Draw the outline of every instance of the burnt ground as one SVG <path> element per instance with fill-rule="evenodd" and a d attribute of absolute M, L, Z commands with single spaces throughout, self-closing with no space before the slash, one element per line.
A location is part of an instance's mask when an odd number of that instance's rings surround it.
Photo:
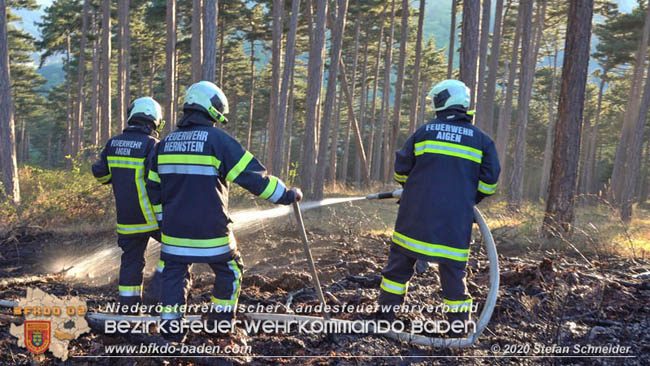
<path fill-rule="evenodd" d="M 4 315 L 11 313 L 11 308 L 0 308 L 0 364 L 149 365 L 233 364 L 238 365 L 347 365 L 514 364 L 549 364 L 650 365 L 650 262 L 613 256 L 587 262 L 570 251 L 538 250 L 514 246 L 496 229 L 494 234 L 500 253 L 501 284 L 497 304 L 487 329 L 471 349 L 434 349 L 402 343 L 374 335 L 258 334 L 238 335 L 234 340 L 217 338 L 207 334 L 191 335 L 186 344 L 246 344 L 252 347 L 250 356 L 224 359 L 169 357 L 164 362 L 159 358 L 70 358 L 65 364 L 48 353 L 38 357 L 17 346 L 16 338 L 9 334 L 9 321 L 20 321 Z M 347 205 L 335 209 L 325 209 L 305 215 L 314 256 L 328 304 L 372 305 L 375 301 L 389 246 L 389 238 L 385 232 L 374 230 L 381 215 L 369 215 L 363 206 Z M 72 253 L 94 252 L 99 237 L 109 243 L 113 234 L 109 232 L 81 235 L 53 233 L 36 227 L 27 227 L 0 235 L 0 300 L 15 300 L 25 295 L 26 287 L 37 287 L 51 294 L 80 296 L 86 299 L 91 310 L 115 299 L 117 295 L 115 279 L 99 285 L 87 281 L 66 279 L 62 273 L 54 274 L 41 258 L 53 247 Z M 290 306 L 318 304 L 300 242 L 293 224 L 287 219 L 278 219 L 259 230 L 237 236 L 246 266 L 240 304 L 286 305 L 291 297 Z M 533 351 L 534 347 L 611 346 L 629 346 L 631 358 L 605 358 L 602 353 L 589 354 L 589 358 L 498 357 L 503 352 L 494 352 L 497 346 L 502 350 L 513 345 L 523 355 L 546 356 L 559 353 L 553 350 Z M 109 336 L 94 330 L 71 342 L 70 356 L 102 356 L 105 345 L 146 342 L 159 338 L 152 335 L 146 338 Z M 488 266 L 478 235 L 472 244 L 472 257 L 468 266 L 468 287 L 481 311 L 489 285 Z M 437 304 L 441 301 L 436 268 L 432 268 L 411 281 L 406 301 L 411 304 Z M 194 267 L 189 303 L 208 303 L 213 277 L 202 264 Z M 400 314 L 401 319 L 442 319 L 442 314 Z M 366 313 L 342 313 L 334 317 L 350 319 L 369 319 L 373 315 Z M 392 210 L 387 205 L 379 210 Z M 301 315 L 321 315 L 315 312 Z"/>

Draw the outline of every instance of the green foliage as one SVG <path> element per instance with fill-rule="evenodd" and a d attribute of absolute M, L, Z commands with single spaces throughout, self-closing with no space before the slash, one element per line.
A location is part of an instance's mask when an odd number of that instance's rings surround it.
<path fill-rule="evenodd" d="M 60 170 L 44 169 L 32 166 L 24 166 L 19 170 L 22 200 L 18 208 L 5 202 L 0 207 L 0 220 L 3 224 L 0 230 L 5 231 L 16 225 L 36 225 L 46 228 L 51 228 L 68 225 L 89 224 L 100 224 L 108 220 L 113 220 L 114 205 L 110 186 L 101 188 L 88 169 L 88 161 L 75 161 L 77 169 L 67 170 Z"/>

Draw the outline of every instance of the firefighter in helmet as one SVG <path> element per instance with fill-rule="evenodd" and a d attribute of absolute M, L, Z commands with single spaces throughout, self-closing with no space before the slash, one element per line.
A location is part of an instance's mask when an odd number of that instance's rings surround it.
<path fill-rule="evenodd" d="M 231 221 L 228 214 L 228 193 L 230 182 L 236 183 L 255 195 L 277 204 L 289 204 L 302 198 L 302 193 L 297 189 L 287 189 L 283 181 L 267 173 L 262 164 L 235 139 L 223 130 L 213 125 L 218 122 L 226 123 L 229 110 L 226 97 L 220 88 L 208 81 L 201 81 L 190 86 L 186 92 L 181 120 L 177 124 L 177 129 L 165 137 L 158 145 L 150 164 L 147 188 L 154 205 L 161 205 L 162 222 L 161 226 L 162 240 L 161 258 L 166 262 L 163 277 L 162 305 L 163 337 L 171 341 L 183 342 L 186 333 L 176 326 L 181 323 L 190 279 L 189 272 L 192 263 L 207 263 L 215 274 L 215 280 L 211 295 L 211 310 L 208 319 L 220 322 L 233 322 L 241 286 L 243 267 L 236 241 L 230 227 Z"/>
<path fill-rule="evenodd" d="M 153 98 L 143 97 L 133 101 L 128 110 L 128 126 L 121 134 L 109 139 L 100 156 L 100 160 L 92 165 L 92 173 L 100 183 L 112 185 L 116 205 L 118 244 L 122 251 L 119 279 L 119 296 L 121 313 L 133 313 L 132 306 L 140 303 L 142 299 L 143 272 L 145 264 L 144 254 L 150 237 L 160 241 L 160 234 L 154 208 L 147 194 L 145 186 L 148 162 L 158 141 L 157 135 L 164 125 L 160 106 Z M 160 287 L 161 273 L 164 263 L 159 261 L 151 286 L 147 294 L 154 303 L 158 301 Z"/>
<path fill-rule="evenodd" d="M 390 319 L 396 315 L 387 309 L 392 307 L 383 305 L 401 305 L 407 292 L 409 281 L 413 274 L 416 261 L 436 262 L 439 268 L 444 306 L 448 311 L 448 320 L 469 321 L 472 299 L 467 290 L 465 279 L 474 214 L 472 207 L 486 197 L 495 194 L 500 168 L 497 152 L 494 143 L 488 135 L 472 124 L 473 111 L 468 111 L 470 104 L 470 90 L 463 82 L 455 80 L 445 80 L 434 86 L 429 95 L 433 101 L 436 118 L 418 129 L 396 154 L 394 179 L 404 186 L 387 263 L 383 271 L 379 298 L 380 316 Z M 460 336 L 453 332 L 450 336 Z"/>

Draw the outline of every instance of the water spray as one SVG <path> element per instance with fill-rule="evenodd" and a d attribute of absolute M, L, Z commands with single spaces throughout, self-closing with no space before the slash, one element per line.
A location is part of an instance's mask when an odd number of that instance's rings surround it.
<path fill-rule="evenodd" d="M 117 272 L 119 265 L 122 250 L 111 242 L 111 245 L 82 258 L 76 257 L 59 258 L 50 265 L 52 272 L 58 272 L 65 268 L 69 268 L 64 275 L 68 278 L 81 278 L 99 281 L 110 280 L 109 273 Z M 274 208 L 260 210 L 258 208 L 235 211 L 230 216 L 233 222 L 232 229 L 237 234 L 255 229 L 256 225 L 268 220 L 290 215 L 293 207 L 287 206 L 279 206 Z M 321 207 L 366 199 L 362 196 L 358 197 L 328 198 L 323 200 L 305 202 L 299 206 L 303 212 L 309 210 Z M 149 262 L 157 261 L 160 249 L 160 243 L 152 239 L 148 242 L 147 251 L 145 255 Z"/>

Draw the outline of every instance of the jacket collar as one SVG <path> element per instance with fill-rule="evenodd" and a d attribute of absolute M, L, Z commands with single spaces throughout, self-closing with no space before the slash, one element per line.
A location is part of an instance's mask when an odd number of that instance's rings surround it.
<path fill-rule="evenodd" d="M 123 132 L 138 132 L 146 134 L 154 137 L 155 131 L 143 125 L 130 125 L 124 129 Z"/>
<path fill-rule="evenodd" d="M 465 111 L 456 110 L 452 109 L 448 109 L 446 110 L 440 111 L 436 113 L 436 118 L 441 121 L 445 122 L 469 123 L 472 124 L 472 116 L 467 114 Z"/>
<path fill-rule="evenodd" d="M 214 121 L 206 116 L 206 114 L 202 112 L 190 110 L 186 110 L 183 115 L 181 119 L 177 124 L 177 127 L 187 127 L 191 125 L 197 125 L 210 126 L 210 127 L 214 125 Z"/>

